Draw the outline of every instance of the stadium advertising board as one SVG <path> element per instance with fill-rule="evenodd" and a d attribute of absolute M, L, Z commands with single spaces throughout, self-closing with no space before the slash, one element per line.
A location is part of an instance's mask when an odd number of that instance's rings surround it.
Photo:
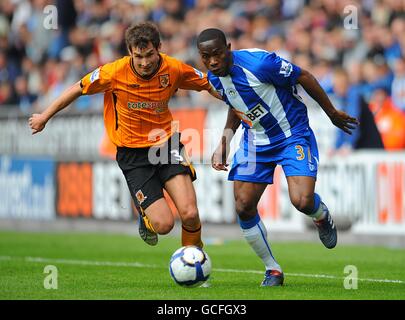
<path fill-rule="evenodd" d="M 54 168 L 55 164 L 53 160 L 45 158 L 40 159 L 5 156 L 0 156 L 0 218 L 31 219 L 49 220 L 55 218 L 54 198 L 55 200 Z"/>
<path fill-rule="evenodd" d="M 126 182 L 122 173 L 114 161 L 102 161 L 100 162 L 62 162 L 57 164 L 56 177 L 56 204 L 57 212 L 60 217 L 75 218 L 87 218 L 117 220 L 129 220 L 134 219 L 134 210 L 131 204 L 131 197 Z M 197 165 L 198 177 L 195 184 L 201 220 L 219 223 L 230 223 L 235 221 L 232 187 L 231 183 L 226 181 L 226 173 L 218 174 L 212 170 L 210 166 L 202 165 Z M 169 198 L 169 205 L 176 216 L 176 209 Z"/>
<path fill-rule="evenodd" d="M 133 212 L 131 208 L 131 197 L 124 177 L 116 162 L 98 162 L 93 164 L 93 217 L 97 219 L 128 220 L 133 218 Z"/>
<path fill-rule="evenodd" d="M 337 158 L 331 163 L 322 168 L 319 177 L 319 189 L 326 200 L 338 215 L 349 217 L 352 223 L 352 230 L 359 233 L 370 232 L 403 233 L 405 229 L 405 218 L 404 193 L 405 177 L 404 173 L 405 165 L 405 155 L 400 153 L 383 153 L 362 152 L 353 155 L 343 161 Z"/>
<path fill-rule="evenodd" d="M 133 218 L 131 208 L 131 204 L 130 195 L 124 178 L 120 170 L 114 162 L 98 162 L 92 163 L 88 162 L 78 163 L 77 162 L 59 163 L 57 169 L 57 191 L 56 204 L 58 215 L 62 217 L 77 218 L 88 218 L 118 220 L 129 220 Z"/>
<path fill-rule="evenodd" d="M 364 151 L 366 152 L 358 152 L 346 157 L 336 157 L 323 160 L 320 165 L 316 188 L 316 192 L 321 195 L 323 200 L 332 211 L 334 216 L 349 221 L 351 225 L 351 230 L 355 233 L 372 233 L 403 234 L 405 230 L 405 153 L 393 153 Z M 295 230 L 285 222 L 292 220 L 296 230 L 303 226 L 303 214 L 294 209 L 289 202 L 287 185 L 281 169 L 280 174 L 275 176 L 275 184 L 270 187 L 274 191 L 270 191 L 268 187 L 262 197 L 259 209 L 269 227 L 277 229 Z"/>
<path fill-rule="evenodd" d="M 92 175 L 92 165 L 89 163 L 59 163 L 57 167 L 57 196 L 56 204 L 58 215 L 65 217 L 91 217 L 93 213 L 93 205 L 92 196 L 93 192 Z"/>
<path fill-rule="evenodd" d="M 98 147 L 103 134 L 103 123 L 101 114 L 85 114 L 81 115 L 75 114 L 66 114 L 62 116 L 56 117 L 49 122 L 46 127 L 46 131 L 42 134 L 32 135 L 27 124 L 27 117 L 4 118 L 0 118 L 0 154 L 4 154 L 27 155 L 52 156 L 56 158 L 69 157 L 80 157 L 80 159 L 93 158 L 98 155 Z"/>

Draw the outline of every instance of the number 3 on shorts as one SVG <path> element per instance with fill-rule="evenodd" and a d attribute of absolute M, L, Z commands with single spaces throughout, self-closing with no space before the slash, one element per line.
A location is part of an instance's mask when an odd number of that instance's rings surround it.
<path fill-rule="evenodd" d="M 184 159 L 180 154 L 178 150 L 174 149 L 175 150 L 171 150 L 170 152 L 175 159 L 176 161 L 180 162 L 184 162 Z"/>
<path fill-rule="evenodd" d="M 297 156 L 296 159 L 299 160 L 303 160 L 305 157 L 304 151 L 301 145 L 296 145 L 295 148 L 297 152 Z"/>

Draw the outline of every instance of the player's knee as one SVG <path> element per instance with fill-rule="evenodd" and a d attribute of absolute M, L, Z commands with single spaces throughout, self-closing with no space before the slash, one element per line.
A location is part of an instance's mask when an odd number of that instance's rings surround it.
<path fill-rule="evenodd" d="M 197 207 L 194 205 L 189 205 L 179 211 L 183 224 L 192 226 L 193 225 L 198 225 L 200 221 Z"/>
<path fill-rule="evenodd" d="M 173 229 L 174 225 L 174 220 L 172 219 L 163 219 L 165 220 L 160 220 L 155 222 L 153 225 L 153 226 L 155 230 L 158 234 L 163 235 L 167 234 Z"/>
<path fill-rule="evenodd" d="M 299 196 L 291 197 L 291 201 L 294 206 L 297 210 L 306 214 L 310 214 L 313 210 L 313 194 L 312 196 L 298 195 Z"/>
<path fill-rule="evenodd" d="M 252 214 L 256 214 L 257 210 L 257 207 L 255 202 L 248 198 L 244 196 L 236 196 L 235 207 L 237 213 L 241 218 L 245 218 L 242 216 L 246 215 L 250 216 Z"/>

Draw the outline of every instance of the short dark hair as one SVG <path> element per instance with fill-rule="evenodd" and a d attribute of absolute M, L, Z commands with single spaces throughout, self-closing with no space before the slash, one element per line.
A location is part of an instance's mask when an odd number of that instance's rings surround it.
<path fill-rule="evenodd" d="M 221 41 L 226 47 L 227 43 L 226 37 L 224 33 L 224 32 L 218 29 L 214 28 L 204 29 L 198 36 L 197 39 L 197 45 L 198 45 L 203 42 L 211 40 L 215 40 L 217 39 Z"/>
<path fill-rule="evenodd" d="M 160 35 L 157 26 L 150 22 L 144 22 L 133 25 L 126 30 L 125 35 L 125 39 L 128 50 L 131 51 L 130 49 L 133 47 L 143 49 L 147 47 L 150 41 L 154 47 L 158 49 L 161 42 L 160 39 Z"/>

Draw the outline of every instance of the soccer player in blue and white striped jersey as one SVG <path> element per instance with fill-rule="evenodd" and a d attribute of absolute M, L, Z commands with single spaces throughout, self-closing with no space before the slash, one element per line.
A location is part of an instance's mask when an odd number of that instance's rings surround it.
<path fill-rule="evenodd" d="M 203 31 L 198 35 L 197 44 L 202 61 L 208 70 L 208 79 L 229 106 L 228 116 L 222 138 L 218 147 L 212 157 L 212 166 L 217 170 L 228 170 L 226 160 L 228 155 L 230 142 L 236 129 L 242 124 L 244 131 L 239 148 L 235 154 L 228 179 L 234 182 L 235 205 L 244 237 L 265 265 L 266 271 L 262 286 L 277 286 L 283 284 L 284 276 L 281 268 L 275 259 L 268 243 L 266 230 L 257 211 L 257 205 L 267 185 L 273 183 L 273 176 L 276 165 L 281 165 L 286 176 L 290 199 L 293 205 L 300 211 L 312 218 L 318 229 L 320 239 L 327 249 L 335 247 L 337 242 L 337 231 L 327 207 L 321 200 L 320 196 L 314 192 L 319 159 L 315 136 L 310 128 L 306 107 L 298 93 L 296 85 L 300 84 L 312 98 L 316 100 L 329 117 L 334 125 L 350 134 L 358 123 L 356 119 L 334 108 L 326 94 L 317 81 L 309 72 L 270 52 L 258 49 L 232 50 L 221 30 L 211 28 Z"/>

